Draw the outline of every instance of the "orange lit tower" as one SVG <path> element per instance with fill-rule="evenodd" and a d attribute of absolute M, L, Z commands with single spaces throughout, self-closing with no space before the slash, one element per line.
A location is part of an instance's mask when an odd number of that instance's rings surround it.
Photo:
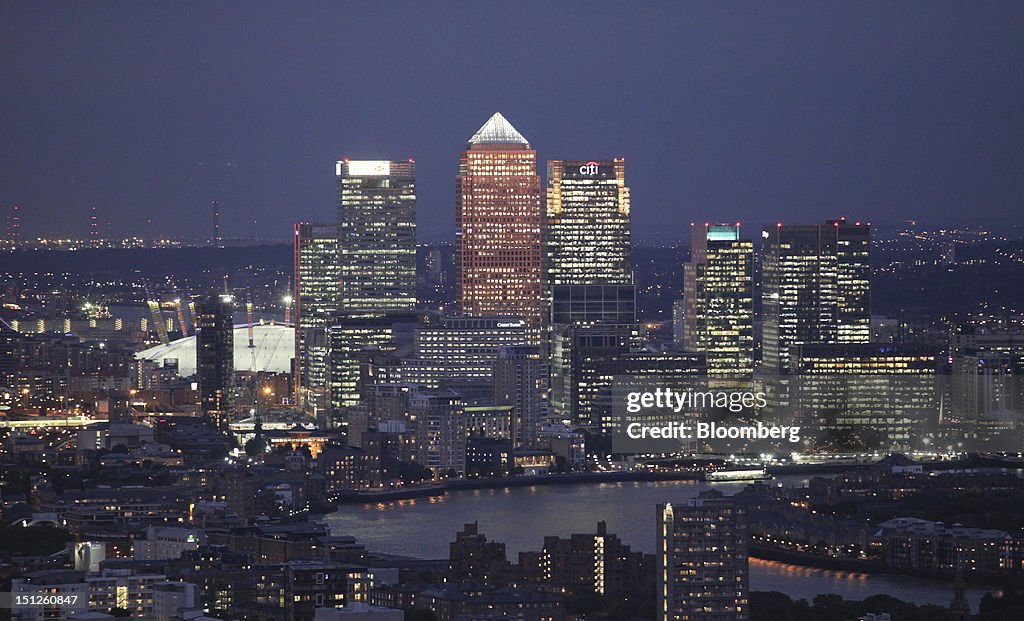
<path fill-rule="evenodd" d="M 457 267 L 460 305 L 462 314 L 480 316 L 514 316 L 523 318 L 530 328 L 532 342 L 539 342 L 542 319 L 542 284 L 541 245 L 542 197 L 535 152 L 524 137 L 499 113 L 495 113 L 470 139 L 460 158 L 460 171 L 457 178 L 456 203 Z"/>

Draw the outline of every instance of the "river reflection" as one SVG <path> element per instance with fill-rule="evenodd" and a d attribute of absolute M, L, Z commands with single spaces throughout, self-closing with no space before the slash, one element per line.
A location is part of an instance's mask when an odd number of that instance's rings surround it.
<path fill-rule="evenodd" d="M 598 520 L 606 521 L 609 529 L 635 550 L 654 553 L 657 503 L 684 501 L 711 487 L 729 495 L 743 489 L 744 483 L 707 484 L 689 481 L 667 481 L 564 485 L 458 491 L 441 496 L 358 505 L 342 505 L 340 510 L 325 517 L 335 535 L 350 534 L 373 551 L 424 558 L 447 558 L 451 541 L 466 522 L 478 522 L 481 531 L 491 539 L 505 543 L 511 561 L 515 561 L 520 551 L 541 549 L 544 536 L 594 532 Z M 751 559 L 751 590 L 781 591 L 795 598 L 811 599 L 819 593 L 836 593 L 848 599 L 860 599 L 875 594 L 889 594 L 909 602 L 947 605 L 952 597 L 952 587 L 948 583 L 895 576 L 817 569 Z M 968 587 L 967 594 L 975 609 L 981 596 L 991 588 Z M 804 484 L 805 477 L 783 477 L 770 484 L 792 486 Z"/>

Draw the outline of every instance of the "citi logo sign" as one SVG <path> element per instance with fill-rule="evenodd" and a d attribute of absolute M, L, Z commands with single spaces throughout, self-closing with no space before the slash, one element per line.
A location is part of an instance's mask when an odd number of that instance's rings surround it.
<path fill-rule="evenodd" d="M 598 174 L 599 170 L 599 164 L 595 161 L 589 161 L 579 167 L 579 173 L 585 175 L 594 175 Z"/>

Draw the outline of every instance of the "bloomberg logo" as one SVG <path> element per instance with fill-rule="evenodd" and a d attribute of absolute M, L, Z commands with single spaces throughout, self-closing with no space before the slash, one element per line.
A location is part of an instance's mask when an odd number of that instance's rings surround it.
<path fill-rule="evenodd" d="M 583 175 L 594 175 L 598 174 L 599 170 L 599 166 L 598 162 L 594 161 L 589 161 L 579 167 L 579 173 Z"/>

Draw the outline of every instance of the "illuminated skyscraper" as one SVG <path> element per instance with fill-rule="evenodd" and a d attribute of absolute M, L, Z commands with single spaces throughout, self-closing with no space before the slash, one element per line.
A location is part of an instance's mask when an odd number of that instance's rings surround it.
<path fill-rule="evenodd" d="M 300 223 L 295 225 L 294 240 L 294 298 L 296 318 L 295 323 L 295 385 L 299 402 L 311 409 L 322 412 L 327 408 L 327 379 L 326 366 L 327 344 L 323 333 L 327 324 L 326 313 L 337 309 L 339 304 L 340 270 L 338 259 L 338 239 L 339 227 L 335 225 Z"/>
<path fill-rule="evenodd" d="M 415 166 L 413 161 L 342 160 L 336 164 L 339 193 L 339 224 L 340 308 L 348 310 L 374 311 L 411 310 L 416 304 Z"/>
<path fill-rule="evenodd" d="M 870 225 L 837 220 L 818 225 L 786 226 L 780 224 L 763 232 L 762 292 L 763 368 L 767 374 L 788 374 L 790 348 L 801 343 L 857 343 L 870 341 Z"/>
<path fill-rule="evenodd" d="M 549 162 L 544 237 L 546 295 L 551 305 L 549 320 L 553 324 L 605 322 L 624 323 L 635 320 L 635 295 L 631 260 L 630 193 L 624 181 L 624 159 L 608 160 L 556 160 Z"/>
<path fill-rule="evenodd" d="M 708 374 L 714 376 L 726 376 L 742 379 L 751 377 L 753 372 L 753 244 L 750 239 L 741 239 L 739 225 L 692 225 L 691 260 L 684 265 L 683 343 L 688 350 L 707 353 Z"/>
<path fill-rule="evenodd" d="M 329 400 L 329 412 L 323 421 L 329 427 L 343 427 L 347 425 L 346 409 L 359 403 L 360 366 L 364 359 L 364 349 L 375 348 L 385 351 L 393 351 L 397 346 L 411 342 L 414 327 L 424 319 L 424 313 L 408 310 L 379 312 L 363 311 L 341 311 L 330 313 L 326 320 L 326 371 Z"/>
<path fill-rule="evenodd" d="M 221 431 L 226 431 L 234 411 L 234 384 L 233 303 L 230 297 L 214 295 L 202 300 L 197 305 L 196 334 L 196 367 L 201 411 L 204 416 L 209 417 Z"/>
<path fill-rule="evenodd" d="M 744 511 L 736 506 L 733 500 L 712 490 L 684 503 L 657 505 L 658 564 L 657 617 L 658 621 L 745 621 L 750 618 L 748 585 L 749 569 L 746 523 Z"/>
<path fill-rule="evenodd" d="M 631 285 L 633 281 L 631 260 L 630 219 L 630 193 L 624 179 L 624 159 L 617 158 L 610 160 L 555 160 L 548 163 L 545 243 L 547 280 L 553 285 L 581 285 L 602 284 Z"/>
<path fill-rule="evenodd" d="M 527 141 L 500 113 L 495 113 L 469 141 L 460 158 L 460 170 L 457 180 L 456 199 L 457 271 L 461 312 L 468 315 L 500 315 L 523 317 L 530 329 L 532 342 L 539 342 L 543 311 L 542 292 L 541 229 L 542 216 L 540 179 L 537 173 L 536 154 Z"/>

